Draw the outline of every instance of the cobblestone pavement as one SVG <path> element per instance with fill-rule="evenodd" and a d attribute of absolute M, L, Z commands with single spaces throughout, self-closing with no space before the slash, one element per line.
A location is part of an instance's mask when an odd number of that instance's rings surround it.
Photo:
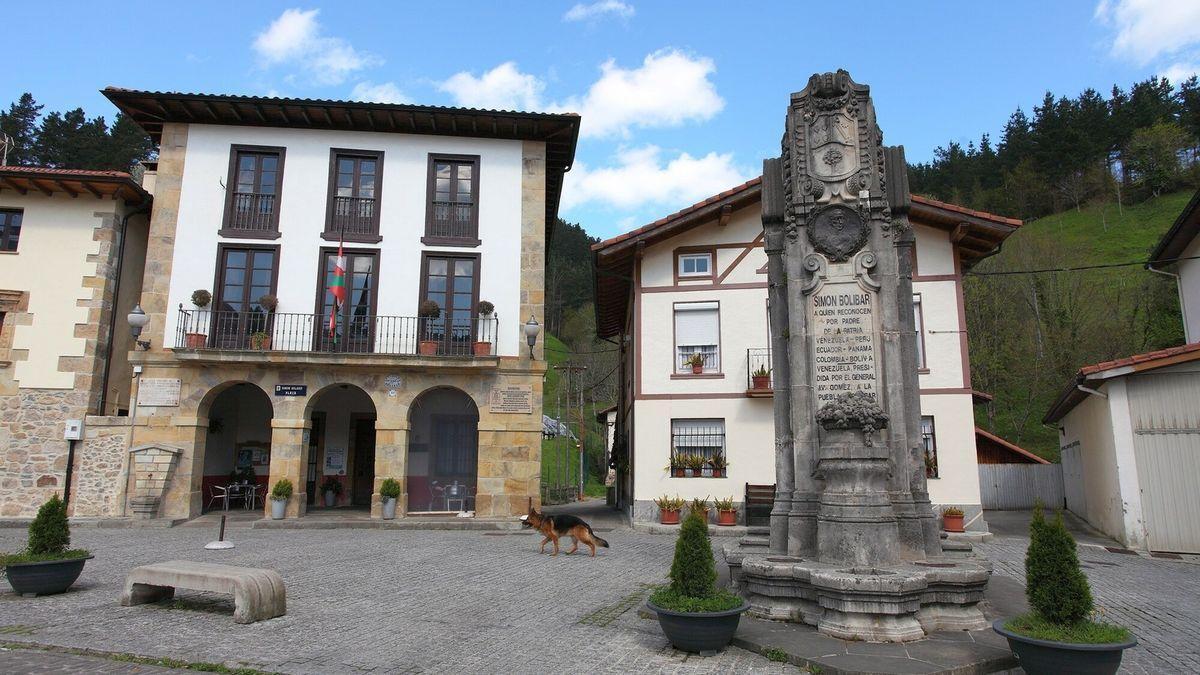
<path fill-rule="evenodd" d="M 595 557 L 537 555 L 538 537 L 528 532 L 498 533 L 440 531 L 322 530 L 231 530 L 236 549 L 213 553 L 202 548 L 214 533 L 194 528 L 119 530 L 75 528 L 72 544 L 95 552 L 72 593 L 31 599 L 19 598 L 6 587 L 0 594 L 0 642 L 28 642 L 225 664 L 292 673 L 421 672 L 674 672 L 678 673 L 795 672 L 794 668 L 733 647 L 711 659 L 672 651 L 655 622 L 638 618 L 634 596 L 664 577 L 675 539 L 620 530 L 600 533 L 613 545 Z M 181 591 L 174 602 L 125 608 L 118 605 L 124 574 L 134 566 L 173 559 L 213 561 L 278 569 L 287 584 L 287 616 L 246 626 L 233 624 L 231 599 Z M 19 548 L 25 539 L 22 529 L 0 529 L 0 551 Z"/>
<path fill-rule="evenodd" d="M 24 600 L 5 588 L 0 593 L 0 642 L 25 642 L 209 662 L 292 673 L 369 672 L 673 672 L 678 673 L 797 672 L 735 647 L 711 659 L 688 656 L 670 649 L 655 622 L 636 616 L 647 585 L 662 581 L 675 543 L 673 537 L 638 533 L 620 527 L 600 533 L 613 544 L 595 557 L 537 555 L 538 536 L 525 532 L 486 532 L 355 530 L 231 530 L 236 549 L 214 553 L 201 548 L 214 534 L 203 528 L 135 530 L 75 529 L 72 542 L 96 553 L 72 593 Z M 1200 672 L 1200 566 L 1081 547 L 1080 552 L 1098 604 L 1108 619 L 1131 626 L 1141 645 L 1125 655 L 1127 672 Z M 244 626 L 233 624 L 231 599 L 181 591 L 174 602 L 123 609 L 118 603 L 123 577 L 132 566 L 173 559 L 205 560 L 278 569 L 288 586 L 288 614 L 281 618 Z M 1024 537 L 1006 534 L 978 547 L 994 561 L 996 573 L 1023 580 Z M 0 666 L 1 672 L 156 672 L 66 666 L 54 659 L 15 652 L 29 668 Z M 23 529 L 0 529 L 0 550 L 15 550 L 25 542 Z"/>
<path fill-rule="evenodd" d="M 179 670 L 154 666 L 115 661 L 104 657 L 59 653 L 39 650 L 7 649 L 0 648 L 0 672 L 16 675 L 53 675 L 81 673 L 123 675 L 144 675 L 177 674 Z"/>
<path fill-rule="evenodd" d="M 1200 673 L 1200 566 L 1184 562 L 1141 557 L 1135 554 L 1110 552 L 1097 546 L 1079 546 L 1079 557 L 1089 580 L 1097 609 L 1103 614 L 1103 620 L 1128 626 L 1140 644 L 1125 653 L 1121 669 L 1122 673 Z M 994 573 L 1014 578 L 1024 584 L 1024 555 L 1029 541 L 1025 536 L 997 535 L 990 543 L 976 545 L 994 564 Z"/>

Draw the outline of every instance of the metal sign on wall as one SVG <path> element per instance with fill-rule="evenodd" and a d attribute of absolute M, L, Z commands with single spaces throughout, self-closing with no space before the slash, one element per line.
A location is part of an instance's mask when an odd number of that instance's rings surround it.
<path fill-rule="evenodd" d="M 275 396 L 294 397 L 307 396 L 307 384 L 275 384 L 274 391 Z"/>
<path fill-rule="evenodd" d="M 500 387 L 496 387 L 491 390 L 489 400 L 489 408 L 492 413 L 523 414 L 529 414 L 533 412 L 533 398 L 532 385 L 507 385 Z"/>
<path fill-rule="evenodd" d="M 141 378 L 138 387 L 137 404 L 144 406 L 179 406 L 181 386 L 181 380 L 177 378 Z"/>

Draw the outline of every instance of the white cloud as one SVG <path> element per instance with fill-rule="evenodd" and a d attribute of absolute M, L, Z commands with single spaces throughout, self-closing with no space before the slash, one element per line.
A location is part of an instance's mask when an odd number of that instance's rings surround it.
<path fill-rule="evenodd" d="M 702 200 L 746 181 L 752 174 L 735 164 L 732 153 L 711 152 L 700 158 L 683 152 L 665 162 L 661 148 L 653 145 L 619 149 L 613 166 L 592 169 L 578 161 L 566 177 L 562 198 L 562 209 L 566 211 L 581 204 L 594 203 L 604 206 L 627 209 L 653 204 L 680 207 Z"/>
<path fill-rule="evenodd" d="M 677 126 L 688 121 L 702 121 L 710 119 L 723 109 L 724 101 L 717 93 L 715 85 L 709 78 L 715 71 L 715 63 L 709 58 L 689 55 L 677 50 L 661 50 L 646 56 L 640 68 L 622 69 L 612 58 L 601 65 L 601 76 L 582 97 L 574 98 L 554 107 L 561 110 L 579 112 L 582 116 L 581 136 L 628 136 L 632 127 L 652 127 Z"/>
<path fill-rule="evenodd" d="M 1174 85 L 1178 85 L 1194 75 L 1200 73 L 1200 63 L 1192 62 L 1179 62 L 1171 65 L 1160 71 L 1160 76 L 1166 78 Z"/>
<path fill-rule="evenodd" d="M 606 15 L 612 15 L 626 19 L 632 17 L 635 13 L 635 9 L 632 5 L 616 0 L 601 0 L 590 4 L 577 4 L 570 8 L 563 16 L 563 21 L 577 22 L 600 18 Z"/>
<path fill-rule="evenodd" d="M 322 35 L 317 17 L 320 10 L 315 9 L 306 11 L 294 8 L 286 10 L 265 29 L 255 37 L 252 47 L 266 66 L 290 65 L 299 68 L 317 85 L 341 84 L 350 74 L 382 63 L 382 59 L 370 54 L 358 51 L 344 39 Z"/>
<path fill-rule="evenodd" d="M 400 90 L 394 82 L 385 82 L 377 84 L 367 81 L 356 83 L 351 94 L 352 100 L 368 102 L 400 104 L 410 102 L 409 98 Z"/>
<path fill-rule="evenodd" d="M 1195 0 L 1101 0 L 1095 11 L 1095 18 L 1117 30 L 1111 47 L 1114 55 L 1133 59 L 1136 63 L 1143 66 L 1160 57 L 1173 55 L 1200 42 L 1200 3 Z"/>
<path fill-rule="evenodd" d="M 457 73 L 438 85 L 440 90 L 450 93 L 459 106 L 497 109 L 535 111 L 542 108 L 541 95 L 545 87 L 544 82 L 535 76 L 520 72 L 515 62 L 510 61 L 501 64 L 477 77 L 466 71 Z"/>

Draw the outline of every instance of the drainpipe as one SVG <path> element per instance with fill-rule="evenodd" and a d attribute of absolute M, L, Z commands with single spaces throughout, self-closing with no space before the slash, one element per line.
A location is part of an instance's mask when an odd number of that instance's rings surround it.
<path fill-rule="evenodd" d="M 1182 321 L 1185 333 L 1185 341 L 1191 342 L 1192 336 L 1188 334 L 1188 323 L 1182 287 L 1180 274 L 1157 269 L 1147 262 L 1145 269 L 1154 273 L 1173 278 L 1177 289 L 1177 293 Z"/>
<path fill-rule="evenodd" d="M 113 295 L 113 304 L 108 327 L 108 336 L 109 343 L 103 369 L 98 414 L 105 415 L 107 410 L 108 396 L 108 387 L 112 361 L 114 337 L 119 313 L 118 307 L 126 245 L 128 221 L 132 216 L 150 212 L 150 201 L 144 199 L 134 210 L 128 213 L 123 217 L 119 234 L 119 243 L 117 251 L 116 272 Z"/>

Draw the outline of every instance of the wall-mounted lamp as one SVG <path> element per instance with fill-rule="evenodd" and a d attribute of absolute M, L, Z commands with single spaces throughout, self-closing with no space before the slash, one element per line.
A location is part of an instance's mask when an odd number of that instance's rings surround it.
<path fill-rule="evenodd" d="M 530 354 L 532 360 L 534 357 L 533 349 L 536 343 L 541 327 L 532 314 L 529 319 L 524 325 L 524 331 L 529 348 Z"/>
<path fill-rule="evenodd" d="M 150 340 L 138 340 L 144 328 L 149 322 L 150 318 L 142 309 L 139 303 L 127 316 L 127 322 L 130 324 L 131 334 L 134 339 L 137 346 L 144 350 L 150 350 Z"/>

